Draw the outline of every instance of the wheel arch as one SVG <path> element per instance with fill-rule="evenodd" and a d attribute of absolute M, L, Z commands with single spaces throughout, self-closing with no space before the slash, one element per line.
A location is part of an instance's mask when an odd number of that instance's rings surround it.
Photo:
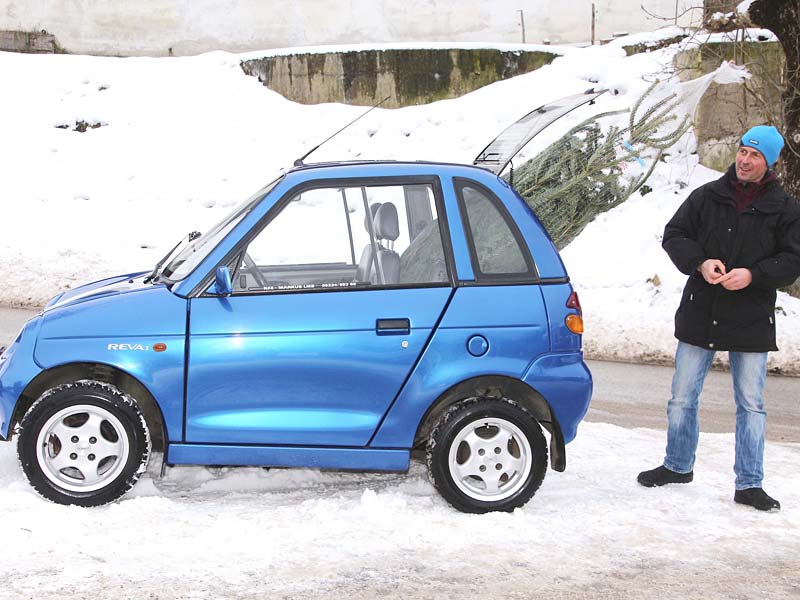
<path fill-rule="evenodd" d="M 561 428 L 555 415 L 546 399 L 537 391 L 524 382 L 512 377 L 497 375 L 484 375 L 465 380 L 449 388 L 432 403 L 421 420 L 415 435 L 414 448 L 424 445 L 435 423 L 446 410 L 460 400 L 471 397 L 508 398 L 517 402 L 527 410 L 550 433 L 550 460 L 553 470 L 563 472 L 566 467 L 565 445 Z"/>
<path fill-rule="evenodd" d="M 163 451 L 165 443 L 166 435 L 163 415 L 155 398 L 145 385 L 132 375 L 114 366 L 102 363 L 83 362 L 64 364 L 44 370 L 30 382 L 20 396 L 12 416 L 10 433 L 15 425 L 19 423 L 32 404 L 48 389 L 61 384 L 82 379 L 88 379 L 100 381 L 113 385 L 133 398 L 144 416 L 150 434 L 153 450 Z"/>

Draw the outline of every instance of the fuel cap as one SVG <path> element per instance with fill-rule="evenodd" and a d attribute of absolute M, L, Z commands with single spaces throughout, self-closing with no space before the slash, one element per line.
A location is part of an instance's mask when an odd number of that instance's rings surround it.
<path fill-rule="evenodd" d="M 480 335 L 475 335 L 470 337 L 467 343 L 468 352 L 473 356 L 478 357 L 485 355 L 489 348 L 489 343 L 487 339 Z"/>

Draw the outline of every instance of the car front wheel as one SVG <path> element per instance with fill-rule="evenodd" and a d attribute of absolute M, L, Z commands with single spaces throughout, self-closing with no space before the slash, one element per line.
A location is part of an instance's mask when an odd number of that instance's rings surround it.
<path fill-rule="evenodd" d="M 18 456 L 23 470 L 35 490 L 45 498 L 58 503 L 85 506 L 97 506 L 117 499 L 133 486 L 146 469 L 151 449 L 149 433 L 142 414 L 132 398 L 114 386 L 100 381 L 82 380 L 57 386 L 45 392 L 28 410 L 18 428 Z"/>
<path fill-rule="evenodd" d="M 483 513 L 491 511 L 510 511 L 525 504 L 535 493 L 542 483 L 547 467 L 547 451 L 545 439 L 539 424 L 522 406 L 508 399 L 469 398 L 454 405 L 444 412 L 432 430 L 427 447 L 427 462 L 429 475 L 436 488 L 449 503 L 459 510 L 472 513 Z"/>

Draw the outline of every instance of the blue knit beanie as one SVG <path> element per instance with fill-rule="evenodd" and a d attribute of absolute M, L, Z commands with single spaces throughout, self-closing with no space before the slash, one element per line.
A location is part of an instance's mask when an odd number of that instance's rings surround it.
<path fill-rule="evenodd" d="M 760 152 L 764 157 L 769 167 L 773 166 L 777 160 L 784 145 L 784 139 L 774 126 L 760 125 L 752 128 L 745 133 L 741 139 L 740 145 L 752 148 Z"/>

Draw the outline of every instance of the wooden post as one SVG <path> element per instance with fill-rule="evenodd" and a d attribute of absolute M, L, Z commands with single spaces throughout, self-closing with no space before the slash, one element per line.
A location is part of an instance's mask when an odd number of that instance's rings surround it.
<path fill-rule="evenodd" d="M 595 30 L 596 16 L 595 3 L 593 2 L 591 6 L 591 45 L 595 45 Z"/>
<path fill-rule="evenodd" d="M 525 21 L 524 20 L 524 10 L 520 9 L 518 12 L 520 16 L 521 27 L 522 33 L 522 43 L 526 43 Z"/>

